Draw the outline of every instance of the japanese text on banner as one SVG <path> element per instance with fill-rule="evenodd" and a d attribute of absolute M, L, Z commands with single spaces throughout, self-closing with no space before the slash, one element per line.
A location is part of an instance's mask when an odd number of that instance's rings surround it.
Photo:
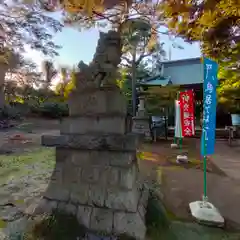
<path fill-rule="evenodd" d="M 217 102 L 216 98 L 217 76 L 218 67 L 217 63 L 209 59 L 204 58 L 204 77 L 203 92 L 204 90 L 203 97 L 203 127 L 202 131 L 201 148 L 201 153 L 202 155 L 206 155 L 213 154 L 214 152 L 215 139 L 216 117 L 216 108 Z"/>
<path fill-rule="evenodd" d="M 180 93 L 180 105 L 181 119 L 182 133 L 183 137 L 188 136 L 193 136 L 195 133 L 194 113 L 194 94 L 192 90 L 187 90 L 189 91 L 181 92 Z"/>

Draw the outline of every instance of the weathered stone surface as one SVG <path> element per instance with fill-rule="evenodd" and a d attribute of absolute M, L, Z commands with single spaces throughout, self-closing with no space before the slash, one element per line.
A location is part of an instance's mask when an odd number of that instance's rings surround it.
<path fill-rule="evenodd" d="M 88 184 L 80 183 L 82 184 L 77 183 L 75 184 L 71 184 L 73 185 L 69 186 L 71 192 L 70 195 L 70 202 L 77 204 L 87 204 L 88 202 L 89 190 L 89 186 Z"/>
<path fill-rule="evenodd" d="M 91 165 L 87 167 L 85 167 L 83 168 L 82 175 L 82 180 L 83 182 L 92 183 L 105 184 L 107 180 L 109 169 L 109 167 L 95 166 L 91 166 Z"/>
<path fill-rule="evenodd" d="M 110 165 L 112 166 L 119 167 L 130 167 L 132 163 L 137 161 L 136 158 L 136 152 L 128 152 L 114 153 L 109 152 Z"/>
<path fill-rule="evenodd" d="M 52 173 L 51 180 L 58 182 L 60 184 L 64 183 L 63 182 L 63 166 L 65 165 L 61 164 L 56 164 L 56 165 Z"/>
<path fill-rule="evenodd" d="M 77 166 L 83 167 L 88 166 L 93 166 L 93 167 L 97 166 L 106 167 L 110 166 L 117 167 L 126 168 L 130 167 L 133 162 L 137 162 L 136 157 L 136 153 L 134 152 L 130 152 L 104 151 L 86 150 L 80 151 L 69 149 L 64 149 L 65 151 L 69 153 L 70 158 L 69 159 L 70 162 Z"/>
<path fill-rule="evenodd" d="M 131 190 L 136 182 L 136 180 L 137 168 L 135 164 L 130 168 L 126 169 L 121 169 L 120 174 L 120 185 L 121 187 L 126 189 Z"/>
<path fill-rule="evenodd" d="M 63 184 L 68 187 L 73 183 L 79 183 L 81 180 L 82 169 L 80 167 L 76 166 L 75 166 L 69 162 L 69 163 L 62 166 L 63 168 Z"/>
<path fill-rule="evenodd" d="M 134 189 L 130 191 L 124 191 L 120 189 L 116 188 L 108 188 L 106 194 L 105 202 L 105 206 L 111 209 L 124 211 L 131 212 L 136 212 L 139 199 L 139 193 L 137 189 Z"/>
<path fill-rule="evenodd" d="M 25 214 L 30 215 L 30 216 L 35 214 L 39 214 L 38 210 L 39 212 L 40 210 L 40 214 L 42 213 L 42 209 L 40 208 L 39 207 L 39 203 L 41 199 L 37 201 L 35 201 L 33 202 L 27 206 L 25 210 L 24 209 Z"/>
<path fill-rule="evenodd" d="M 139 204 L 138 207 L 138 212 L 144 222 L 145 219 L 146 209 L 142 204 Z"/>
<path fill-rule="evenodd" d="M 135 151 L 138 143 L 135 135 L 133 134 L 120 135 L 118 134 L 104 135 L 94 134 L 90 135 L 65 135 L 57 136 L 43 135 L 42 138 L 42 145 L 52 147 L 56 146 L 59 147 L 85 150 L 87 149 L 91 150 L 118 151 Z"/>
<path fill-rule="evenodd" d="M 94 166 L 92 167 L 98 166 L 105 167 L 109 166 L 109 156 L 110 156 L 109 152 L 105 151 L 93 151 L 95 150 L 88 151 L 90 150 L 83 151 L 69 150 L 68 148 L 69 154 L 71 154 L 71 161 L 74 165 L 79 166 L 83 166 L 81 167 L 88 166 Z"/>
<path fill-rule="evenodd" d="M 60 185 L 58 182 L 51 181 L 45 193 L 44 194 L 45 197 L 52 200 L 67 201 L 68 201 L 70 196 L 70 192 L 69 189 L 65 188 L 67 187 L 65 186 Z"/>
<path fill-rule="evenodd" d="M 63 202 L 61 202 L 59 203 L 57 208 L 61 211 L 71 215 L 76 215 L 77 211 L 77 207 L 75 205 Z"/>
<path fill-rule="evenodd" d="M 4 221 L 12 221 L 19 218 L 23 216 L 23 214 L 17 207 L 7 206 L 0 206 L 0 219 Z"/>
<path fill-rule="evenodd" d="M 143 205 L 144 208 L 147 208 L 148 201 L 149 195 L 149 190 L 145 184 L 142 185 L 141 193 L 139 201 L 139 205 Z"/>
<path fill-rule="evenodd" d="M 99 133 L 105 133 L 124 134 L 125 132 L 125 116 L 116 116 L 112 115 L 114 116 L 103 116 L 101 117 L 97 116 L 85 117 L 71 118 L 67 118 L 62 121 L 61 128 L 60 127 L 61 134 L 76 134 Z"/>
<path fill-rule="evenodd" d="M 56 162 L 60 162 L 63 163 L 69 161 L 69 159 L 71 155 L 69 151 L 67 150 L 69 149 L 59 148 L 61 147 L 56 147 Z"/>
<path fill-rule="evenodd" d="M 113 235 L 106 236 L 106 235 L 99 233 L 101 234 L 95 233 L 87 233 L 85 237 L 84 236 L 84 240 L 118 240 L 118 237 Z"/>
<path fill-rule="evenodd" d="M 147 117 L 134 117 L 133 120 L 132 128 L 132 132 L 135 133 L 142 135 L 143 135 L 146 140 L 151 140 L 151 136 L 149 122 L 149 118 Z"/>
<path fill-rule="evenodd" d="M 73 165 L 78 166 L 87 166 L 91 164 L 91 160 L 90 156 L 92 155 L 92 151 L 87 151 L 89 150 L 83 151 L 78 151 L 70 149 L 67 149 L 65 150 L 69 152 L 69 156 L 71 153 L 71 157 L 70 160 Z M 94 157 L 97 157 L 97 155 L 95 154 L 96 156 Z M 98 151 L 95 152 L 98 153 Z"/>
<path fill-rule="evenodd" d="M 115 233 L 122 234 L 126 234 L 140 240 L 146 239 L 145 238 L 146 229 L 145 224 L 142 219 L 138 213 L 131 213 L 118 212 L 114 213 L 114 220 L 113 229 Z"/>
<path fill-rule="evenodd" d="M 46 213 L 51 214 L 56 208 L 57 210 L 57 205 L 58 205 L 57 201 L 47 199 L 43 198 L 42 198 L 38 204 L 32 212 L 33 215 L 37 215 Z"/>
<path fill-rule="evenodd" d="M 103 231 L 107 233 L 111 233 L 112 232 L 113 222 L 113 211 L 110 209 L 108 209 L 94 208 L 92 212 L 90 223 L 90 227 L 92 230 L 99 231 Z"/>
<path fill-rule="evenodd" d="M 109 171 L 108 180 L 108 184 L 111 186 L 117 186 L 119 185 L 120 177 L 120 172 L 119 168 L 116 168 L 112 167 Z"/>
<path fill-rule="evenodd" d="M 82 206 L 80 206 L 82 205 L 78 206 L 77 214 L 77 218 L 80 224 L 84 225 L 87 228 L 91 227 L 90 226 L 90 219 L 92 211 L 92 207 Z"/>
<path fill-rule="evenodd" d="M 88 203 L 91 205 L 95 206 L 100 207 L 104 206 L 104 202 L 106 193 L 106 191 L 105 187 L 100 185 L 101 186 L 97 185 L 92 185 L 91 187 L 90 185 L 89 192 L 89 198 Z"/>
<path fill-rule="evenodd" d="M 90 93 L 87 91 L 83 92 L 82 91 L 80 95 L 78 92 L 72 94 L 69 98 L 69 112 L 70 116 L 76 116 L 96 114 L 103 114 L 108 113 L 119 115 L 126 114 L 126 103 L 124 98 L 120 92 L 118 88 L 101 87 L 103 88 L 97 89 L 92 89 L 92 92 Z"/>

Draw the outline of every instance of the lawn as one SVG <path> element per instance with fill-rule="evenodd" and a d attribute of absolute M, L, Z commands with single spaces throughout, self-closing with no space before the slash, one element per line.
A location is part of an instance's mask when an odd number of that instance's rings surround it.
<path fill-rule="evenodd" d="M 26 175 L 31 175 L 35 173 L 33 170 L 32 166 L 36 165 L 41 169 L 43 170 L 49 168 L 53 168 L 55 160 L 54 158 L 55 154 L 55 150 L 52 148 L 37 147 L 37 148 L 30 149 L 29 151 L 21 154 L 0 155 L 0 184 L 4 184 L 6 180 L 19 177 Z"/>

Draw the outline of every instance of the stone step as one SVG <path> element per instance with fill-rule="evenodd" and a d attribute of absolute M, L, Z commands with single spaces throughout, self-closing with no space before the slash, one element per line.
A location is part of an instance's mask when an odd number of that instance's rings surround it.
<path fill-rule="evenodd" d="M 112 134 L 110 133 L 119 134 L 124 134 L 126 131 L 126 122 L 125 115 L 116 115 L 102 114 L 101 116 L 97 115 L 93 115 L 78 117 L 71 118 L 71 117 L 64 119 L 63 120 L 60 129 L 61 134 L 79 134 L 96 133 L 107 133 Z"/>
<path fill-rule="evenodd" d="M 89 149 L 90 150 L 115 151 L 121 151 L 126 152 L 130 151 L 135 152 L 138 145 L 138 140 L 135 134 L 130 133 L 125 135 L 119 134 L 69 134 L 53 136 L 49 135 L 42 135 L 41 141 L 42 145 L 50 147 L 58 147 L 83 150 Z"/>
<path fill-rule="evenodd" d="M 127 111 L 127 105 L 125 100 L 118 87 L 103 87 L 99 88 L 95 88 L 88 90 L 86 90 L 80 93 L 76 91 L 71 93 L 69 97 L 69 116 L 76 116 L 88 114 L 102 114 L 107 113 L 122 114 L 126 115 Z"/>

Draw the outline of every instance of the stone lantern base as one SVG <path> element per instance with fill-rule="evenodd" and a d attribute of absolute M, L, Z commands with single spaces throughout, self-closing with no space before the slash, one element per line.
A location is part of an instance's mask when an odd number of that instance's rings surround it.
<path fill-rule="evenodd" d="M 133 117 L 133 119 L 132 132 L 135 133 L 139 134 L 143 136 L 144 140 L 151 141 L 152 139 L 150 130 L 149 117 L 143 116 L 135 116 L 137 117 Z"/>

